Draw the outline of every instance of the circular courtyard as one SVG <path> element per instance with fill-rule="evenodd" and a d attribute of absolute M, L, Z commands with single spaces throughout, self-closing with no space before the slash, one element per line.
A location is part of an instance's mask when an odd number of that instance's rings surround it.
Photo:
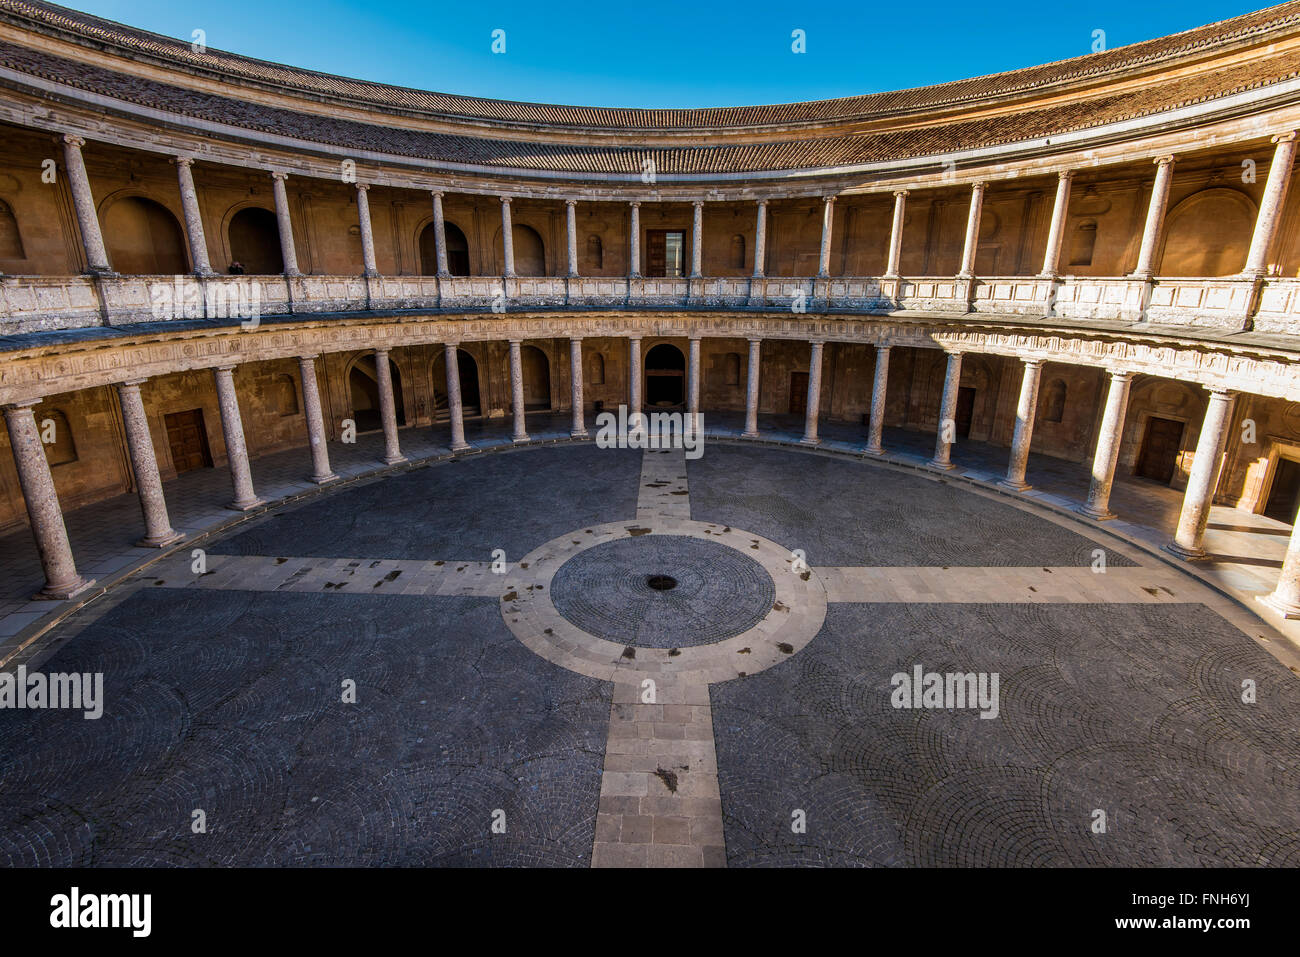
<path fill-rule="evenodd" d="M 65 621 L 31 671 L 103 675 L 102 716 L 69 709 L 0 711 L 0 860 L 11 865 L 1108 865 L 1295 865 L 1300 862 L 1300 682 L 1257 643 L 1262 625 L 1191 576 L 1084 523 L 929 473 L 806 451 L 714 442 L 698 460 L 576 443 L 469 456 L 321 492 L 180 548 Z"/>

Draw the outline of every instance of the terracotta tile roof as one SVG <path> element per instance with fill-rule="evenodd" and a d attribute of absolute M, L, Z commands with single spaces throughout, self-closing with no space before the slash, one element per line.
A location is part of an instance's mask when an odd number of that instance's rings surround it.
<path fill-rule="evenodd" d="M 1166 37 L 1044 65 L 928 87 L 828 100 L 774 105 L 695 109 L 633 109 L 552 105 L 495 100 L 423 91 L 334 76 L 209 49 L 196 54 L 188 42 L 150 33 L 51 4 L 21 0 L 0 0 L 0 18 L 36 29 L 55 32 L 71 38 L 140 59 L 151 59 L 190 71 L 397 111 L 456 118 L 596 129 L 647 130 L 718 129 L 789 124 L 812 124 L 877 118 L 1011 96 L 1032 94 L 1127 74 L 1217 49 L 1265 40 L 1300 28 L 1300 0 Z M 1222 90 L 1200 90 L 1202 96 L 1229 91 L 1227 80 Z M 768 151 L 782 156 L 790 152 L 782 144 Z"/>
<path fill-rule="evenodd" d="M 1206 73 L 1175 84 L 1156 84 L 1121 93 L 1103 93 L 1060 105 L 984 118 L 874 133 L 814 136 L 804 132 L 784 140 L 732 145 L 657 148 L 518 141 L 413 130 L 275 108 L 152 81 L 82 62 L 61 59 L 26 47 L 0 42 L 0 64 L 21 72 L 134 103 L 246 129 L 252 134 L 271 133 L 344 147 L 364 143 L 371 150 L 433 161 L 505 169 L 542 170 L 578 174 L 640 174 L 644 158 L 653 159 L 660 174 L 740 172 L 805 169 L 907 158 L 1044 137 L 1162 111 L 1222 95 L 1256 88 L 1300 75 L 1300 51 Z"/>

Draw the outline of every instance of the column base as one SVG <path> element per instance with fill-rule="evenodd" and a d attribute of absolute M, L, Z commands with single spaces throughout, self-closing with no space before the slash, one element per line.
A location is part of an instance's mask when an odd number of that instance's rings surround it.
<path fill-rule="evenodd" d="M 748 430 L 741 433 L 741 437 L 753 439 L 759 438 L 760 434 L 757 430 L 753 431 L 748 431 Z"/>
<path fill-rule="evenodd" d="M 1175 541 L 1162 546 L 1164 550 L 1186 561 L 1197 561 L 1207 559 L 1208 555 L 1204 549 L 1199 547 L 1194 549 L 1190 549 Z"/>
<path fill-rule="evenodd" d="M 339 479 L 339 476 L 335 473 L 331 473 L 322 476 L 316 475 L 311 476 L 310 481 L 318 485 L 322 485 Z"/>
<path fill-rule="evenodd" d="M 820 444 L 820 439 L 817 437 L 810 437 L 806 435 L 799 440 L 799 444 L 809 446 L 816 446 Z"/>
<path fill-rule="evenodd" d="M 1106 509 L 1096 509 L 1087 504 L 1083 504 L 1075 508 L 1076 512 L 1086 517 L 1091 518 L 1097 521 L 1106 521 L 1116 519 L 1116 514 Z"/>
<path fill-rule="evenodd" d="M 883 446 L 874 446 L 868 445 L 863 448 L 863 454 L 875 456 L 880 456 L 884 454 L 884 450 Z"/>
<path fill-rule="evenodd" d="M 1267 595 L 1255 596 L 1258 602 L 1286 619 L 1300 619 L 1300 604 L 1293 603 L 1279 597 L 1275 591 Z"/>
<path fill-rule="evenodd" d="M 458 443 L 454 443 L 450 446 L 450 450 L 454 452 L 458 452 L 470 450 L 472 447 L 466 442 L 462 442 Z"/>
<path fill-rule="evenodd" d="M 266 503 L 259 498 L 254 498 L 249 500 L 239 500 L 225 505 L 228 509 L 241 512 L 245 512 L 253 509 Z"/>
<path fill-rule="evenodd" d="M 932 459 L 926 462 L 926 467 L 938 471 L 948 471 L 953 470 L 957 467 L 950 461 L 944 462 L 936 459 Z"/>
<path fill-rule="evenodd" d="M 525 433 L 512 436 L 512 442 L 518 444 L 531 441 L 530 436 Z"/>
<path fill-rule="evenodd" d="M 589 437 L 588 431 L 585 428 L 580 430 L 571 430 L 570 435 L 572 439 L 585 439 Z"/>
<path fill-rule="evenodd" d="M 156 548 L 164 548 L 183 540 L 186 534 L 169 529 L 168 533 L 159 537 L 146 536 L 135 543 L 137 547 Z"/>
<path fill-rule="evenodd" d="M 33 596 L 33 600 L 66 600 L 74 597 L 95 585 L 95 579 L 88 579 L 78 576 L 74 581 L 55 586 L 47 585 Z"/>
<path fill-rule="evenodd" d="M 997 483 L 999 487 L 1018 493 L 1027 491 L 1031 489 L 1032 485 L 1026 482 L 1014 482 L 1007 480 L 1003 480 Z"/>
<path fill-rule="evenodd" d="M 407 462 L 409 460 L 404 456 L 399 454 L 394 456 L 390 456 L 386 455 L 382 460 L 385 465 L 395 465 Z"/>

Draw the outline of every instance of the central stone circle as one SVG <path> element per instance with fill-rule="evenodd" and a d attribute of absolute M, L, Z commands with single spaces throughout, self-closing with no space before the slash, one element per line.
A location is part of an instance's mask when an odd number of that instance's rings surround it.
<path fill-rule="evenodd" d="M 710 644 L 748 631 L 772 611 L 776 596 L 775 584 L 764 566 L 732 547 L 692 537 L 677 535 L 647 535 L 598 544 L 575 555 L 560 567 L 551 582 L 550 597 L 557 611 L 568 621 L 592 635 L 626 645 L 664 649 Z"/>

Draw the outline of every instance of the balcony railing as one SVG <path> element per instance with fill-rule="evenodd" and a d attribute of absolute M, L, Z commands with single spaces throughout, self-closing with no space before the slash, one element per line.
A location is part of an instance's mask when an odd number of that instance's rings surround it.
<path fill-rule="evenodd" d="M 629 309 L 735 310 L 875 314 L 918 312 L 944 316 L 1013 317 L 1023 320 L 1098 320 L 1275 333 L 1300 333 L 1300 279 L 1180 278 L 982 277 L 973 279 L 942 277 L 725 278 L 501 277 L 216 276 L 202 280 L 186 276 L 0 277 L 0 334 L 175 321 L 378 311 L 474 312 L 561 309 Z"/>

